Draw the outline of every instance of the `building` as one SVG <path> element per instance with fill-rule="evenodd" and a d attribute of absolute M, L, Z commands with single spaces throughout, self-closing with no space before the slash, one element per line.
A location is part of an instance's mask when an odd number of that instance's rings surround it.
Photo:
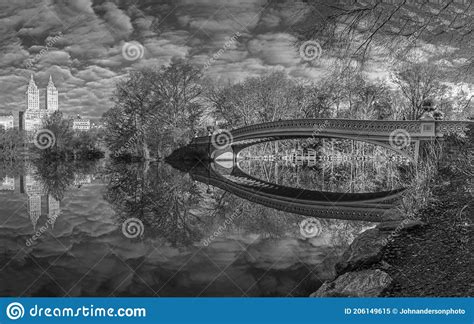
<path fill-rule="evenodd" d="M 59 215 L 61 211 L 60 208 L 60 202 L 50 195 L 48 195 L 48 214 L 47 212 L 48 217 L 48 221 L 51 225 L 52 229 L 54 226 L 55 222 Z"/>
<path fill-rule="evenodd" d="M 23 112 L 22 117 L 23 119 L 20 125 L 25 128 L 21 128 L 21 130 L 26 130 L 24 131 L 32 132 L 36 130 L 41 128 L 42 124 L 42 120 L 40 112 L 40 110 L 27 110 Z"/>
<path fill-rule="evenodd" d="M 3 128 L 4 130 L 13 129 L 14 127 L 14 120 L 13 115 L 11 112 L 10 114 L 2 115 L 0 115 L 0 128 Z"/>
<path fill-rule="evenodd" d="M 52 80 L 52 77 L 50 76 L 46 91 L 46 104 L 45 106 L 47 111 L 51 112 L 58 111 L 58 92 Z"/>
<path fill-rule="evenodd" d="M 10 177 L 6 176 L 3 180 L 0 180 L 0 191 L 6 190 L 7 191 L 14 191 L 15 189 L 15 178 Z"/>
<path fill-rule="evenodd" d="M 74 185 L 75 186 L 80 186 L 84 184 L 91 184 L 92 180 L 92 176 L 90 175 L 84 175 L 80 176 L 79 174 L 75 174 Z"/>
<path fill-rule="evenodd" d="M 21 129 L 30 132 L 34 132 L 42 127 L 43 120 L 59 109 L 58 100 L 58 92 L 54 84 L 51 76 L 50 76 L 46 91 L 45 107 L 42 110 L 39 103 L 39 90 L 34 80 L 33 75 L 31 76 L 26 93 L 27 100 L 26 98 L 27 105 L 26 110 L 19 113 L 20 120 L 19 124 Z"/>
<path fill-rule="evenodd" d="M 73 124 L 72 128 L 75 130 L 84 131 L 89 131 L 91 128 L 91 124 L 90 119 L 86 119 L 80 118 L 82 117 L 78 115 L 74 120 L 73 118 Z"/>
<path fill-rule="evenodd" d="M 39 100 L 39 90 L 34 81 L 33 74 L 31 76 L 28 87 L 26 93 L 27 109 L 21 114 L 22 120 L 20 123 L 24 130 L 29 131 L 33 131 L 41 127 L 41 122 Z"/>
<path fill-rule="evenodd" d="M 46 215 L 51 226 L 53 226 L 57 218 L 61 214 L 60 202 L 48 193 L 34 174 L 34 170 L 29 168 L 26 175 L 20 177 L 20 192 L 26 194 L 27 198 L 27 210 L 29 217 L 34 229 L 36 229 L 36 226 L 41 216 Z"/>
<path fill-rule="evenodd" d="M 40 182 L 37 180 L 29 169 L 25 177 L 24 175 L 24 180 L 22 181 L 23 185 L 23 190 L 26 194 L 28 198 L 27 203 L 27 210 L 32 224 L 35 229 L 37 222 L 41 214 L 42 210 L 41 207 L 42 205 L 41 200 L 42 200 L 41 196 L 44 195 L 44 189 Z"/>
<path fill-rule="evenodd" d="M 41 196 L 37 194 L 33 194 L 35 195 L 28 195 L 27 206 L 27 210 L 32 224 L 34 229 L 36 229 L 36 225 L 40 216 L 41 216 Z"/>
<path fill-rule="evenodd" d="M 26 93 L 27 97 L 27 110 L 39 110 L 40 106 L 39 105 L 39 90 L 35 83 L 33 76 L 32 74 L 30 80 Z"/>

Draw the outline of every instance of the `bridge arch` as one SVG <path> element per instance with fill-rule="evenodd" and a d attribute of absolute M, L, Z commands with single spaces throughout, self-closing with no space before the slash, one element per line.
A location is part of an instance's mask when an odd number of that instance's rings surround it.
<path fill-rule="evenodd" d="M 226 132 L 229 138 L 228 145 L 236 153 L 244 147 L 261 142 L 282 139 L 309 137 L 321 137 L 353 139 L 383 146 L 416 161 L 417 159 L 420 141 L 430 140 L 441 137 L 450 132 L 464 132 L 468 126 L 474 124 L 472 121 L 448 121 L 426 120 L 397 121 L 391 120 L 362 120 L 340 119 L 295 119 L 263 123 L 242 127 Z M 212 159 L 218 157 L 223 146 L 216 147 L 211 145 L 213 137 L 201 136 L 193 139 L 190 145 L 196 148 L 202 147 L 202 151 L 207 151 L 207 158 Z M 400 131 L 405 132 L 407 139 L 407 145 L 402 149 L 390 146 L 390 140 L 394 133 Z M 415 143 L 415 147 L 413 149 L 411 143 Z"/>
<path fill-rule="evenodd" d="M 415 162 L 416 158 L 407 152 L 389 144 L 389 142 L 379 141 L 372 140 L 364 138 L 363 139 L 348 135 L 335 135 L 330 137 L 326 135 L 318 135 L 310 136 L 306 135 L 304 136 L 300 136 L 288 138 L 267 138 L 264 140 L 258 142 L 241 145 L 236 144 L 232 145 L 235 157 L 239 159 L 241 152 L 245 149 L 258 144 L 271 142 L 281 140 L 295 139 L 310 138 L 330 138 L 350 140 L 358 141 L 363 142 L 374 145 L 381 146 L 394 152 L 408 159 L 412 162 Z M 419 145 L 418 141 L 414 141 L 410 144 Z M 212 156 L 214 160 L 217 157 L 215 153 Z"/>

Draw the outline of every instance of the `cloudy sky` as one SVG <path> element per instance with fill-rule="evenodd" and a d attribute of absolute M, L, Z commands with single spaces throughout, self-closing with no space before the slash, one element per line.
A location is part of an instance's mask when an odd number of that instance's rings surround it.
<path fill-rule="evenodd" d="M 0 0 L 0 46 L 2 53 L 0 60 L 0 113 L 17 112 L 26 108 L 25 93 L 29 77 L 33 74 L 38 86 L 43 90 L 40 94 L 42 103 L 48 78 L 51 74 L 60 93 L 60 109 L 68 115 L 77 114 L 90 117 L 100 117 L 111 105 L 110 98 L 116 81 L 122 77 L 131 69 L 143 66 L 165 65 L 175 58 L 187 58 L 206 67 L 205 74 L 215 80 L 234 82 L 275 69 L 283 70 L 292 77 L 313 80 L 321 78 L 325 70 L 324 57 L 317 62 L 306 62 L 300 57 L 291 28 L 308 9 L 304 2 L 292 0 L 281 0 L 270 3 L 266 0 L 143 0 Z M 380 69 L 370 71 L 374 75 L 383 75 Z M 221 53 L 213 63 L 210 59 L 215 53 Z"/>
<path fill-rule="evenodd" d="M 131 69 L 141 66 L 168 64 L 174 58 L 188 58 L 198 64 L 207 65 L 206 74 L 213 78 L 240 80 L 250 75 L 257 75 L 272 69 L 283 69 L 295 77 L 313 78 L 320 74 L 317 67 L 311 67 L 300 58 L 294 44 L 295 38 L 290 35 L 291 24 L 306 9 L 304 4 L 294 2 L 268 7 L 265 0 L 238 0 L 216 1 L 212 0 L 148 1 L 125 0 L 113 1 L 73 0 L 69 1 L 41 0 L 1 0 L 0 5 L 0 24 L 2 55 L 0 62 L 0 86 L 1 96 L 0 113 L 23 110 L 26 104 L 25 93 L 30 74 L 34 75 L 37 84 L 43 91 L 51 74 L 60 93 L 60 109 L 67 114 L 79 113 L 85 116 L 98 117 L 110 106 L 110 98 L 115 82 Z M 208 60 L 224 46 L 226 50 L 211 65 Z"/>

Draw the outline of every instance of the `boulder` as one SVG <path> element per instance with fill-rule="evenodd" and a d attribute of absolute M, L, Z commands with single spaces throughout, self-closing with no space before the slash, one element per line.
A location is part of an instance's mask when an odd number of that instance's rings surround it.
<path fill-rule="evenodd" d="M 375 270 L 365 270 L 354 272 L 349 272 L 342 275 L 330 282 L 326 282 L 314 293 L 309 296 L 312 297 L 377 297 L 391 284 L 392 280 L 390 276 L 385 272 L 377 269 Z"/>
<path fill-rule="evenodd" d="M 358 269 L 363 266 L 369 266 L 380 261 L 382 256 L 382 249 L 387 243 L 387 238 L 389 237 L 389 233 L 383 232 L 376 228 L 372 228 L 361 233 L 346 250 L 341 257 L 341 261 L 336 264 L 335 268 L 338 275 L 340 275 L 346 272 Z"/>

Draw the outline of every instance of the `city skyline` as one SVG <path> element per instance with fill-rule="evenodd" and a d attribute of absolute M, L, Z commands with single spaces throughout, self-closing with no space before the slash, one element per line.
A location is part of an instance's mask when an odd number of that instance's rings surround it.
<path fill-rule="evenodd" d="M 0 192 L 11 192 L 11 194 L 22 194 L 26 195 L 26 214 L 30 220 L 31 223 L 34 230 L 36 229 L 39 221 L 43 216 L 47 217 L 43 221 L 43 223 L 49 221 L 49 225 L 53 227 L 58 217 L 61 213 L 61 201 L 52 196 L 46 189 L 36 174 L 36 169 L 30 166 L 25 169 L 25 174 L 17 176 L 12 176 L 6 175 L 2 177 L 0 175 Z M 76 174 L 74 176 L 73 186 L 79 188 L 84 185 L 91 184 L 93 177 L 91 174 L 82 175 Z"/>
<path fill-rule="evenodd" d="M 40 92 L 38 87 L 35 82 L 33 74 L 32 73 L 30 79 L 26 93 L 26 101 L 27 105 L 25 110 L 19 112 L 19 129 L 27 131 L 34 131 L 42 128 L 42 121 L 53 113 L 59 110 L 58 91 L 55 86 L 51 75 L 50 75 L 45 94 L 45 103 L 43 107 L 40 106 Z"/>
<path fill-rule="evenodd" d="M 0 127 L 6 130 L 14 128 L 31 132 L 40 129 L 42 126 L 44 119 L 48 117 L 53 113 L 60 110 L 59 107 L 59 92 L 54 83 L 52 75 L 49 76 L 48 84 L 43 90 L 37 86 L 35 79 L 32 73 L 25 92 L 25 102 L 26 106 L 16 115 L 14 111 L 11 111 L 0 115 Z M 63 116 L 72 120 L 72 128 L 76 130 L 89 130 L 91 127 L 91 120 L 78 114 L 74 117 L 70 116 Z M 44 100 L 41 100 L 41 93 L 44 93 Z"/>
<path fill-rule="evenodd" d="M 45 114 L 57 111 L 65 112 L 60 108 L 61 104 L 61 88 L 56 87 L 53 74 L 49 74 L 47 80 L 46 87 L 41 87 L 45 82 L 38 81 L 34 73 L 31 73 L 27 82 L 25 82 L 25 87 L 22 103 L 18 109 L 10 110 L 3 110 L 0 106 L 0 128 L 2 125 L 4 129 L 17 128 L 21 127 L 20 121 L 22 114 L 27 111 L 34 112 L 33 117 L 30 117 L 38 120 L 37 124 L 35 128 L 39 127 L 39 120 L 46 116 Z M 99 122 L 102 117 L 92 117 L 83 115 L 78 111 L 74 112 L 70 112 L 65 115 L 68 118 L 76 120 L 76 118 L 82 119 L 82 121 L 89 121 L 90 124 Z M 11 115 L 13 118 L 13 126 L 9 127 Z M 81 125 L 78 129 L 84 128 Z"/>

